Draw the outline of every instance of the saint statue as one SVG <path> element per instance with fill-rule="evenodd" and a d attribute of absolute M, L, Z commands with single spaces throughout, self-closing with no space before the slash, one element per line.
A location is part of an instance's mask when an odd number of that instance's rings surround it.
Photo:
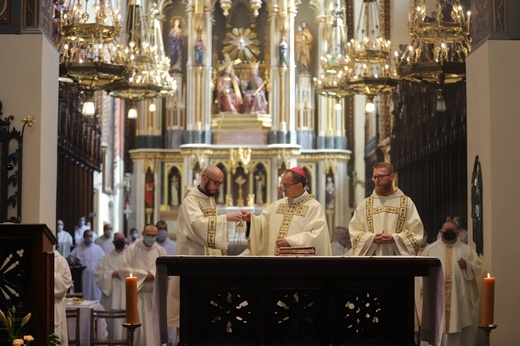
<path fill-rule="evenodd" d="M 285 36 L 283 36 L 279 45 L 279 64 L 282 68 L 283 67 L 288 65 L 287 55 L 288 51 L 288 44 L 286 40 Z"/>
<path fill-rule="evenodd" d="M 295 51 L 296 65 L 299 72 L 307 73 L 310 71 L 312 54 L 312 49 L 313 37 L 307 26 L 307 21 L 302 21 L 295 36 Z"/>
<path fill-rule="evenodd" d="M 253 114 L 267 114 L 267 103 L 265 95 L 265 83 L 261 77 L 259 72 L 258 63 L 251 63 L 251 74 L 249 80 L 243 85 L 243 89 L 244 113 Z"/>
<path fill-rule="evenodd" d="M 169 32 L 168 39 L 170 51 L 170 55 L 171 71 L 174 72 L 182 72 L 182 56 L 183 34 L 183 30 L 180 26 L 180 19 L 174 17 L 172 27 Z"/>
<path fill-rule="evenodd" d="M 203 64 L 203 57 L 205 46 L 200 33 L 197 33 L 197 38 L 194 45 L 195 53 L 195 65 L 200 66 Z"/>
<path fill-rule="evenodd" d="M 232 65 L 226 66 L 222 75 L 218 79 L 216 88 L 217 92 L 217 96 L 218 108 L 219 113 L 238 113 L 240 105 L 242 102 L 242 96 L 238 87 L 239 83 L 239 79 L 233 72 Z"/>

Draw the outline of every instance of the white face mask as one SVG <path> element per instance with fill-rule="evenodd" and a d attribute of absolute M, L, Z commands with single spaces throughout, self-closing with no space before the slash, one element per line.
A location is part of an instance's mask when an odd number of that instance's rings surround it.
<path fill-rule="evenodd" d="M 57 228 L 58 233 L 59 232 L 63 230 L 63 225 L 58 225 Z"/>

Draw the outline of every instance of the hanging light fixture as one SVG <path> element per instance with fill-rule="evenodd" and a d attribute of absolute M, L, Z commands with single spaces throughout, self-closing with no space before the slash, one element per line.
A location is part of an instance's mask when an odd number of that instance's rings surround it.
<path fill-rule="evenodd" d="M 318 94 L 337 98 L 346 96 L 349 92 L 340 88 L 341 81 L 349 76 L 349 58 L 346 51 L 346 29 L 344 23 L 344 11 L 338 0 L 335 6 L 330 5 L 327 16 L 327 28 L 330 28 L 327 34 L 327 53 L 320 58 L 321 72 L 318 78 L 314 78 L 315 87 Z"/>
<path fill-rule="evenodd" d="M 60 81 L 76 85 L 85 90 L 95 90 L 104 89 L 107 84 L 122 78 L 124 67 L 124 62 L 122 54 L 117 44 L 120 31 L 120 16 L 117 9 L 113 9 L 111 1 L 91 0 L 90 5 L 88 0 L 71 0 L 69 7 L 60 8 L 60 18 L 59 22 L 60 38 L 57 44 L 57 48 L 60 54 Z"/>
<path fill-rule="evenodd" d="M 435 7 L 427 8 L 426 0 L 412 0 L 409 18 L 409 28 L 412 39 L 411 43 L 403 52 L 398 62 L 398 72 L 401 77 L 412 82 L 430 84 L 437 88 L 438 111 L 443 100 L 442 95 L 445 84 L 454 84 L 465 80 L 465 60 L 471 49 L 471 43 L 469 38 L 470 30 L 470 12 L 464 13 L 460 0 L 435 0 Z"/>
<path fill-rule="evenodd" d="M 86 116 L 94 116 L 95 112 L 95 106 L 93 98 L 93 92 L 92 90 L 88 90 L 86 91 L 85 92 L 85 100 L 83 104 L 82 110 L 82 114 Z"/>
<path fill-rule="evenodd" d="M 153 3 L 148 12 L 142 5 L 140 0 L 129 0 L 128 5 L 126 19 L 121 41 L 126 62 L 125 79 L 118 79 L 106 87 L 111 96 L 134 101 L 138 101 L 146 99 L 153 99 L 173 95 L 176 89 L 176 84 L 173 78 L 168 73 L 170 62 L 164 51 L 161 26 L 157 4 Z"/>
<path fill-rule="evenodd" d="M 375 108 L 373 101 L 374 97 L 378 95 L 392 92 L 397 85 L 398 77 L 394 64 L 394 60 L 390 53 L 391 49 L 391 42 L 384 37 L 384 33 L 380 26 L 380 0 L 363 0 L 363 5 L 361 9 L 354 37 L 347 45 L 347 50 L 351 66 L 349 76 L 342 81 L 340 88 L 353 94 L 363 94 L 367 96 L 370 103 L 369 109 Z"/>
<path fill-rule="evenodd" d="M 137 106 L 136 102 L 134 101 L 132 101 L 130 107 L 128 111 L 127 118 L 130 119 L 135 119 L 138 117 Z"/>

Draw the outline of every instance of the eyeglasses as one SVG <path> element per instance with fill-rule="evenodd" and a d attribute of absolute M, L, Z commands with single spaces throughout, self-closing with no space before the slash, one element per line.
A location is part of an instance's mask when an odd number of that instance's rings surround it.
<path fill-rule="evenodd" d="M 390 174 L 381 175 L 377 175 L 372 177 L 372 180 L 381 180 L 383 178 L 388 176 L 392 174 L 393 173 L 388 173 Z"/>
<path fill-rule="evenodd" d="M 213 182 L 213 184 L 217 187 L 218 187 L 224 184 L 224 181 L 216 181 L 207 176 L 205 176 L 206 178 L 212 182 Z"/>
<path fill-rule="evenodd" d="M 279 186 L 280 187 L 286 188 L 287 189 L 292 186 L 300 183 L 294 183 L 288 184 L 280 183 Z"/>

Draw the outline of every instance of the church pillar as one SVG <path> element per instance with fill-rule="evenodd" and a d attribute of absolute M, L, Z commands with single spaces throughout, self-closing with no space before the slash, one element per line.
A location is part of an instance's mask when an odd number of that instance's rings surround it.
<path fill-rule="evenodd" d="M 518 204 L 517 197 L 520 193 L 520 186 L 517 182 L 520 169 L 517 140 L 520 129 L 520 118 L 518 114 L 518 81 L 520 77 L 518 62 L 520 55 L 520 26 L 516 20 L 520 14 L 520 7 L 513 1 L 508 1 L 508 8 L 503 1 L 491 1 L 481 0 L 472 3 L 472 7 L 474 50 L 467 59 L 466 67 L 467 83 L 467 154 L 468 194 L 468 227 L 471 240 L 473 232 L 471 193 L 473 165 L 477 154 L 481 165 L 482 178 L 483 274 L 489 273 L 497 278 L 495 297 L 494 321 L 499 327 L 492 332 L 492 343 L 498 345 L 514 344 L 520 342 L 515 314 L 520 308 L 520 300 L 516 299 L 520 290 L 520 278 L 511 266 L 511 259 L 518 258 L 518 244 L 520 244 L 520 232 L 516 231 Z"/>
<path fill-rule="evenodd" d="M 36 224 L 41 223 L 46 224 L 54 231 L 56 212 L 57 139 L 58 91 L 58 53 L 49 40 L 42 34 L 6 35 L 0 35 L 0 45 L 2 52 L 0 56 L 0 64 L 3 68 L 0 80 L 0 100 L 3 105 L 2 119 L 14 114 L 13 127 L 20 131 L 23 125 L 21 119 L 27 116 L 35 115 L 35 121 L 31 128 L 26 126 L 23 139 L 23 168 L 21 185 L 22 211 L 22 223 Z"/>

